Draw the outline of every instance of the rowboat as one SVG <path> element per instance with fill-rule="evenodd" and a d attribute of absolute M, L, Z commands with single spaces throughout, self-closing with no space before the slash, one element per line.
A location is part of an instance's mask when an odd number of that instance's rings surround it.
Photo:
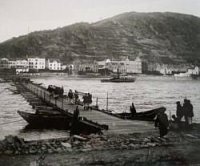
<path fill-rule="evenodd" d="M 158 113 L 163 110 L 167 108 L 164 107 L 160 107 L 158 108 L 142 112 L 134 113 L 136 114 L 128 113 L 121 113 L 115 114 L 119 117 L 124 119 L 137 120 L 150 121 L 154 121 L 155 118 Z"/>

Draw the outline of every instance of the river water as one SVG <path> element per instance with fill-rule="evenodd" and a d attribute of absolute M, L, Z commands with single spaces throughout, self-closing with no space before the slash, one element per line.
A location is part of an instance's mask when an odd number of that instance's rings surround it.
<path fill-rule="evenodd" d="M 199 110 L 200 106 L 200 94 L 199 96 L 200 88 L 200 80 L 194 80 L 187 78 L 175 79 L 174 77 L 154 76 L 137 76 L 135 83 L 101 83 L 100 78 L 87 78 L 69 77 L 66 75 L 56 75 L 52 76 L 44 76 L 31 79 L 35 82 L 40 83 L 46 87 L 51 84 L 59 86 L 63 86 L 66 94 L 67 94 L 69 89 L 76 90 L 83 92 L 90 92 L 93 96 L 93 104 L 98 103 L 99 107 L 103 109 L 109 108 L 108 109 L 114 112 L 128 112 L 130 106 L 133 101 L 138 112 L 147 110 L 163 106 L 167 108 L 167 114 L 170 115 L 175 114 L 176 105 L 176 101 L 180 101 L 183 102 L 184 98 L 190 99 L 192 104 L 193 104 L 195 117 L 194 118 L 194 122 L 200 122 L 200 114 Z M 43 139 L 57 136 L 58 137 L 64 136 L 64 137 L 69 135 L 66 131 L 50 130 L 35 130 L 27 131 L 23 129 L 26 124 L 26 122 L 17 114 L 17 110 L 26 110 L 30 112 L 33 112 L 32 108 L 20 94 L 14 95 L 10 89 L 14 89 L 15 87 L 8 83 L 0 83 L 0 95 L 1 93 L 0 102 L 1 103 L 0 110 L 0 138 L 2 138 L 6 135 L 11 134 L 15 134 L 19 136 L 23 137 L 27 139 Z"/>

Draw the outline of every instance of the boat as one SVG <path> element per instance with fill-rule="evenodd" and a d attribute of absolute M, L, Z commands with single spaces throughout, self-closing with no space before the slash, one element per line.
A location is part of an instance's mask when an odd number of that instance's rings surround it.
<path fill-rule="evenodd" d="M 39 110 L 41 111 L 36 111 L 36 113 L 30 113 L 22 111 L 17 111 L 18 113 L 24 120 L 28 122 L 28 127 L 31 128 L 45 128 L 64 129 L 70 129 L 71 126 L 73 122 L 73 114 L 67 112 L 63 112 L 63 113 L 58 111 L 54 111 L 54 113 L 47 112 L 49 111 Z M 78 132 L 86 134 L 97 133 L 101 133 L 101 130 L 108 130 L 108 126 L 103 124 L 102 125 L 91 121 L 83 117 L 79 117 L 78 126 L 77 131 L 78 129 Z"/>
<path fill-rule="evenodd" d="M 117 69 L 117 75 L 111 78 L 105 79 L 101 79 L 101 82 L 113 82 L 117 83 L 126 82 L 135 82 L 136 79 L 134 79 L 136 78 L 129 75 L 124 75 L 120 74 L 119 69 Z"/>
<path fill-rule="evenodd" d="M 113 82 L 117 83 L 124 82 L 135 82 L 136 78 L 135 80 L 135 77 L 130 76 L 126 75 L 120 75 L 118 71 L 117 76 L 111 77 L 113 78 L 101 79 L 101 82 Z"/>
<path fill-rule="evenodd" d="M 155 118 L 158 113 L 163 110 L 167 110 L 166 109 L 165 107 L 160 107 L 158 108 L 142 112 L 138 112 L 134 114 L 130 113 L 117 113 L 116 115 L 121 118 L 123 119 L 138 120 L 150 121 L 154 121 Z"/>
<path fill-rule="evenodd" d="M 135 82 L 135 78 L 126 77 L 122 77 L 118 78 L 112 77 L 114 78 L 106 79 L 102 79 L 101 82 L 113 82 L 117 83 L 126 82 Z"/>
<path fill-rule="evenodd" d="M 55 112 L 51 114 L 52 113 L 47 114 L 45 111 L 45 113 L 42 111 L 34 113 L 30 113 L 22 111 L 17 111 L 18 113 L 30 126 L 42 128 L 59 128 L 63 129 L 68 128 L 73 117 L 73 115 L 68 113 L 64 114 L 58 113 L 60 112 L 55 113 Z"/>

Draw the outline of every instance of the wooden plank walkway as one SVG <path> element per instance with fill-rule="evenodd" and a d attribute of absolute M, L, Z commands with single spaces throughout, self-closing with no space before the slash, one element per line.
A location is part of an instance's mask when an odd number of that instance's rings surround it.
<path fill-rule="evenodd" d="M 133 120 L 124 120 L 114 116 L 95 110 L 83 110 L 83 106 L 79 106 L 80 114 L 81 117 L 86 117 L 87 119 L 100 124 L 105 124 L 109 126 L 109 130 L 108 131 L 104 131 L 105 134 L 122 134 L 135 133 L 139 133 L 148 131 L 152 131 L 154 129 L 154 125 L 150 122 Z M 65 110 L 71 113 L 75 110 L 77 105 L 72 104 L 67 100 L 69 99 L 62 98 L 54 99 L 50 94 L 45 88 L 39 85 L 29 82 L 31 83 L 23 83 L 23 85 L 33 93 L 35 94 L 46 101 L 54 105 L 63 110 Z"/>

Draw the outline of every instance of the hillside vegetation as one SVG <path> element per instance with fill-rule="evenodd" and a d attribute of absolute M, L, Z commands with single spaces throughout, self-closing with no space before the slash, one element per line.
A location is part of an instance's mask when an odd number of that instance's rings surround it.
<path fill-rule="evenodd" d="M 170 63 L 191 62 L 200 64 L 200 18 L 194 16 L 174 13 L 143 13 L 129 12 L 131 13 L 126 13 L 91 24 L 85 23 L 79 23 L 53 30 L 34 32 L 27 35 L 16 38 L 13 38 L 0 44 L 0 57 L 17 58 L 22 58 L 27 56 L 50 57 L 59 58 L 66 62 L 70 62 L 77 59 L 90 60 L 102 60 L 106 58 L 118 58 L 122 56 L 129 56 L 130 59 L 135 59 L 135 57 L 139 56 L 148 61 L 155 61 L 165 63 Z"/>

